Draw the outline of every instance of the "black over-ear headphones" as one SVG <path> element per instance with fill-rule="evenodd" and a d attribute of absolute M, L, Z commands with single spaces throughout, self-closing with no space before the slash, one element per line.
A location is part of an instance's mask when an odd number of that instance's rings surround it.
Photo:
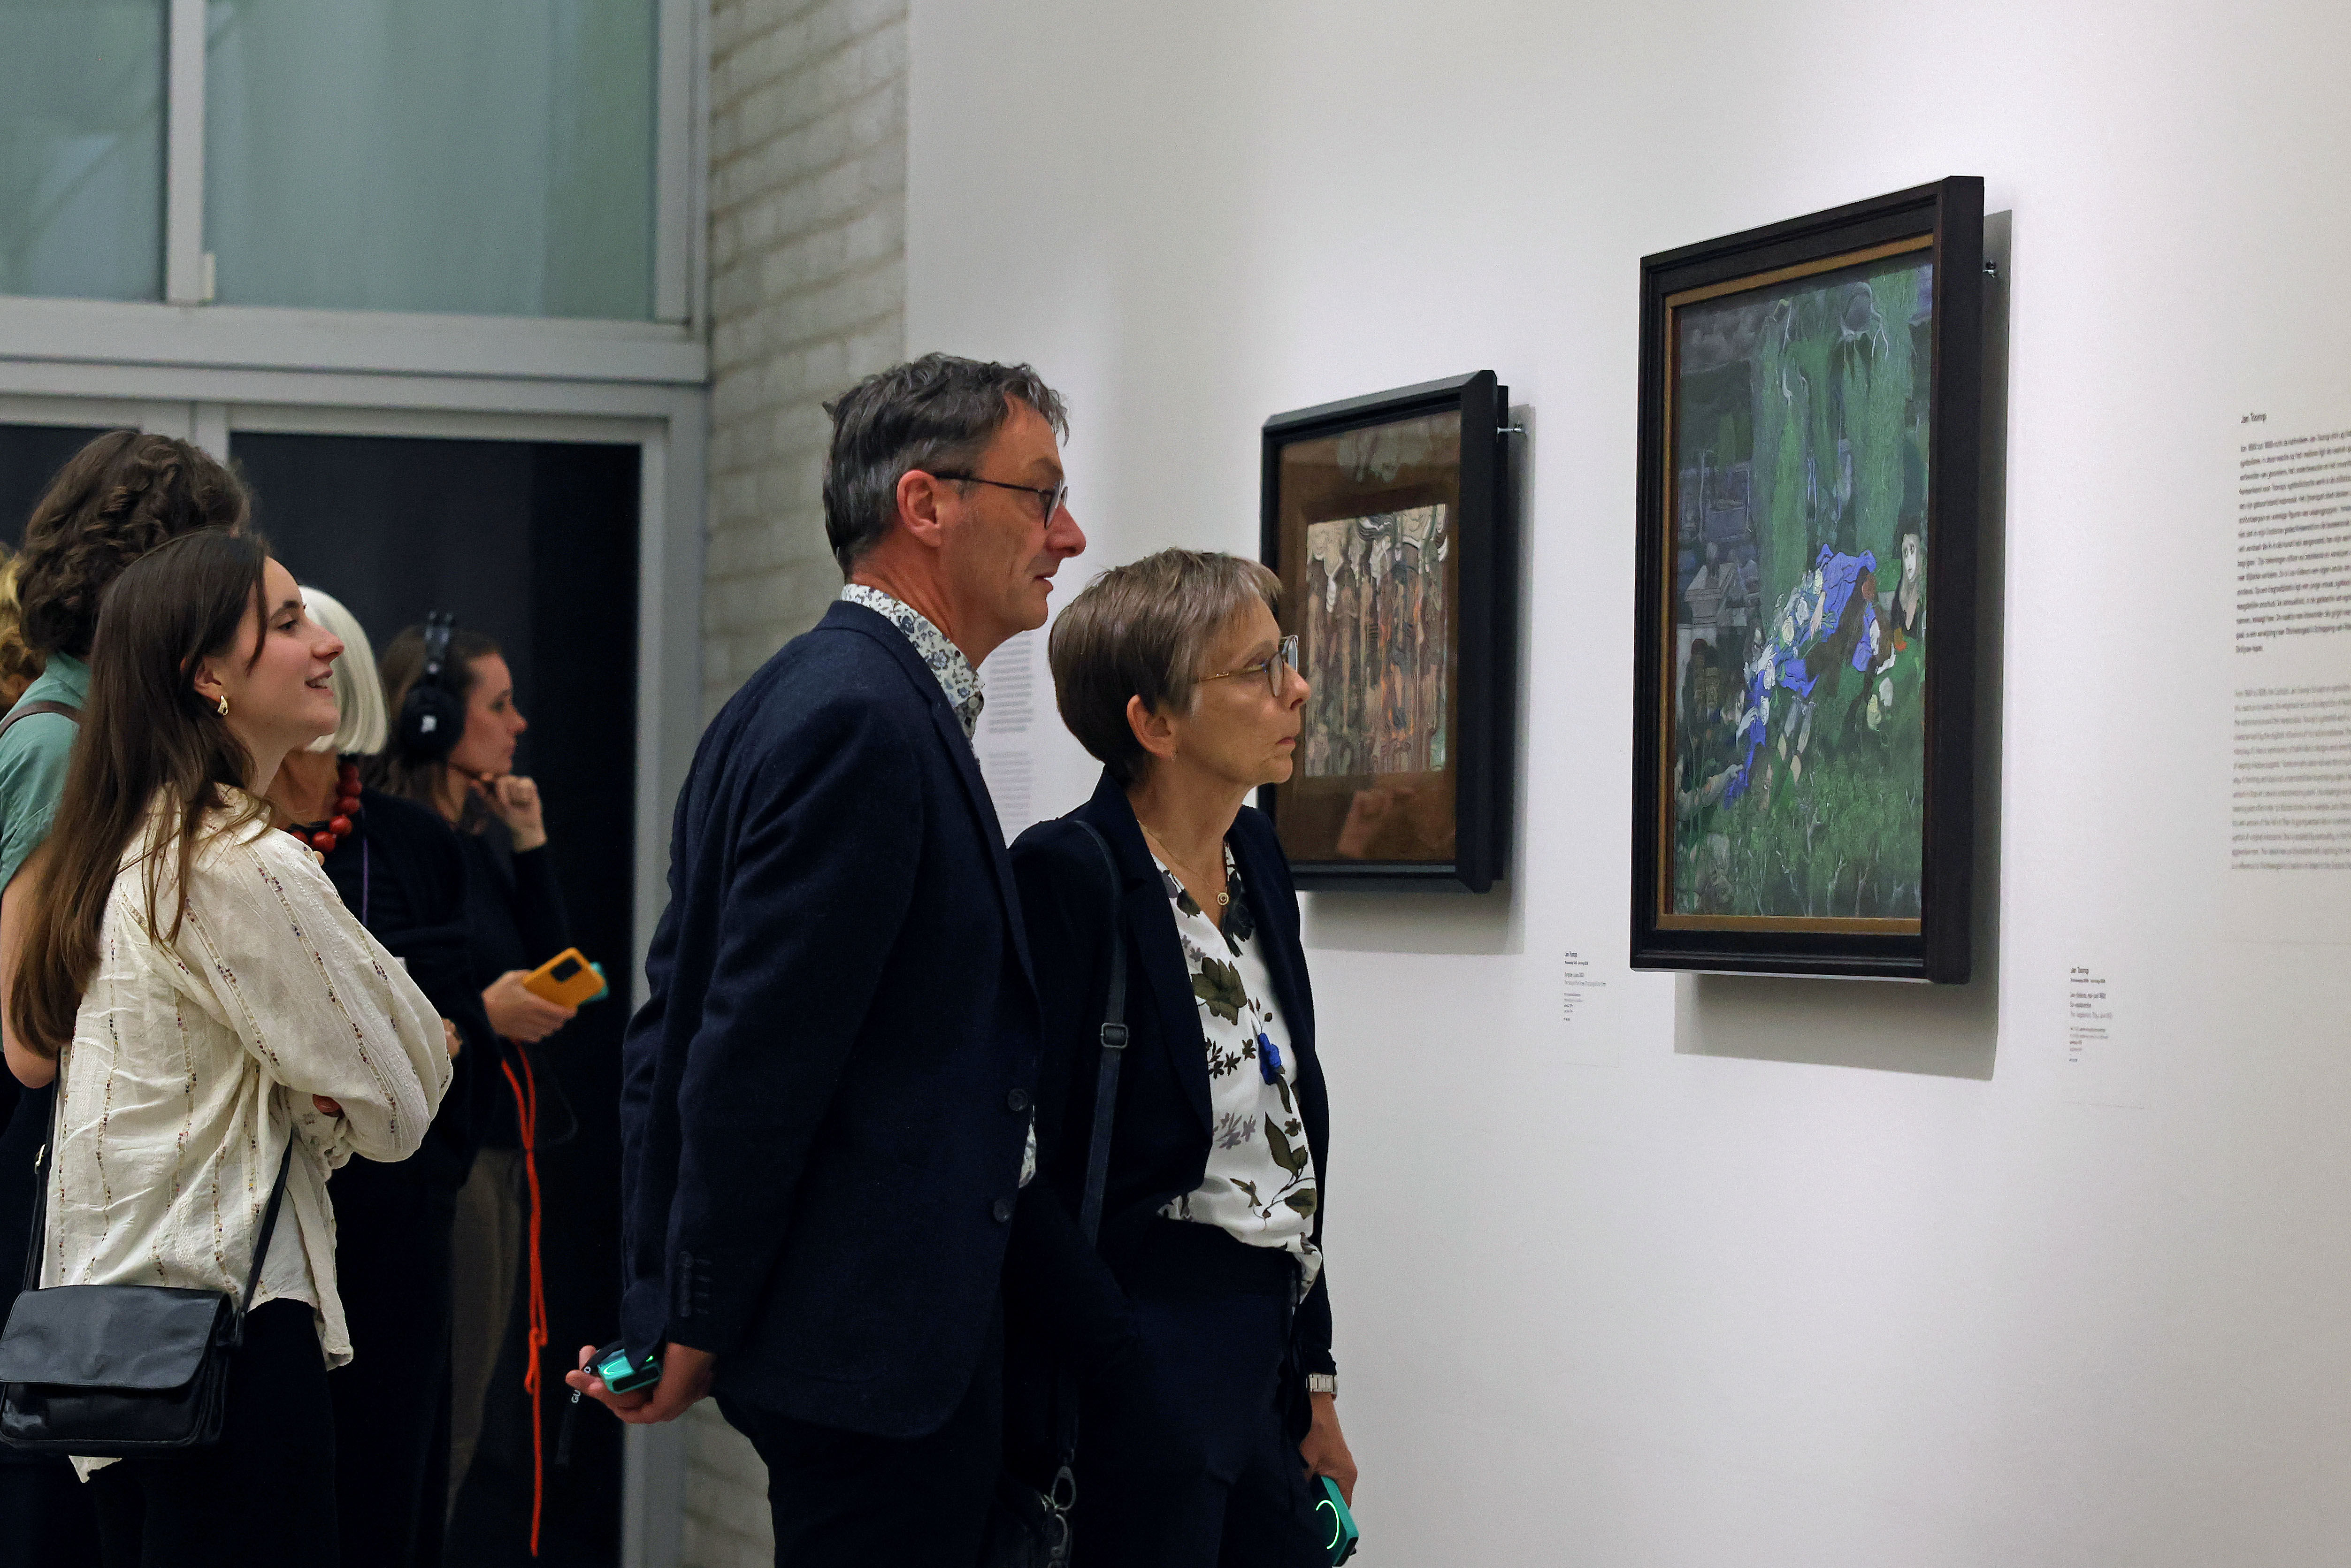
<path fill-rule="evenodd" d="M 402 751 L 418 760 L 441 760 L 454 749 L 465 728 L 465 703 L 447 682 L 447 666 L 455 622 L 453 612 L 432 612 L 423 624 L 423 666 L 405 695 L 398 720 L 397 739 Z"/>

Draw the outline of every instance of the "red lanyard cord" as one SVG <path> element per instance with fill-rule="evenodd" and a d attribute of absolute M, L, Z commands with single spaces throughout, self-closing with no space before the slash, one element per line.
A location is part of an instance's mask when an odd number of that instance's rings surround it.
<path fill-rule="evenodd" d="M 528 1353 L 524 1386 L 530 1403 L 534 1475 L 530 1553 L 539 1556 L 545 1478 L 542 1403 L 542 1364 L 549 1337 L 543 1275 L 541 1246 L 542 1205 L 536 1155 L 537 1092 L 535 1077 L 527 1052 L 518 1046 L 501 1066 L 516 1101 L 529 1201 Z M 517 1079 L 513 1062 L 521 1062 L 521 1077 Z"/>

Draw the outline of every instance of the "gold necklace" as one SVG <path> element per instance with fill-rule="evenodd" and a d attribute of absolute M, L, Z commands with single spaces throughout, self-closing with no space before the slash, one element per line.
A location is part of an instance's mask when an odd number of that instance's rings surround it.
<path fill-rule="evenodd" d="M 1138 824 L 1145 835 L 1177 869 L 1187 872 L 1196 877 L 1200 874 L 1196 868 L 1177 859 L 1162 839 L 1138 818 Z M 1220 886 L 1215 900 L 1218 907 L 1223 908 L 1229 905 L 1229 894 L 1226 888 Z M 1203 885 L 1207 885 L 1207 879 L 1202 878 Z"/>

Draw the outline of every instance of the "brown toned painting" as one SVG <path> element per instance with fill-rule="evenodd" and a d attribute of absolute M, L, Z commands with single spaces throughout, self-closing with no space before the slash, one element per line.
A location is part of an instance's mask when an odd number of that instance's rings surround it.
<path fill-rule="evenodd" d="M 1489 375 L 1473 389 L 1478 377 L 1280 417 L 1267 427 L 1266 557 L 1283 580 L 1283 630 L 1298 634 L 1309 693 L 1292 780 L 1268 792 L 1268 804 L 1302 885 L 1373 885 L 1430 879 L 1492 881 L 1491 760 L 1482 755 L 1465 768 L 1465 747 L 1491 749 L 1494 726 L 1485 711 L 1496 685 L 1492 565 L 1501 441 L 1496 423 L 1501 394 Z M 1465 777 L 1482 791 L 1480 809 L 1465 814 Z M 1464 826 L 1481 838 L 1465 854 Z"/>

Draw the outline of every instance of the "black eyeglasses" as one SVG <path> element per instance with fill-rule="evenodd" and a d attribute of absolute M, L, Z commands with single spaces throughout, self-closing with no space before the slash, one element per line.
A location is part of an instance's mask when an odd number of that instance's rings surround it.
<path fill-rule="evenodd" d="M 1030 494 L 1040 498 L 1042 505 L 1042 522 L 1050 527 L 1054 515 L 1066 502 L 1070 488 L 1066 481 L 1053 487 L 1029 486 L 990 480 L 967 473 L 934 473 L 933 478 L 978 484 Z"/>
<path fill-rule="evenodd" d="M 1281 638 L 1273 653 L 1264 660 L 1238 669 L 1200 676 L 1202 682 L 1262 674 L 1266 676 L 1270 692 L 1277 700 L 1282 695 L 1289 672 L 1298 666 L 1300 642 L 1298 635 L 1292 634 Z"/>

